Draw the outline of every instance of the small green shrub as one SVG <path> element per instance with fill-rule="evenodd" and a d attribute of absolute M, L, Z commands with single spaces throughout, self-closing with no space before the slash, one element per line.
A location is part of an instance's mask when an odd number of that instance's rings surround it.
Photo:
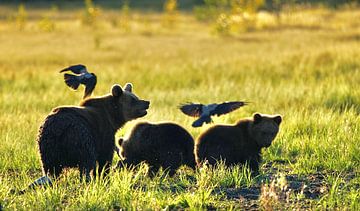
<path fill-rule="evenodd" d="M 58 11 L 58 7 L 55 5 L 53 5 L 49 13 L 44 15 L 40 21 L 38 23 L 38 27 L 41 31 L 50 32 L 54 31 L 56 27 L 56 22 L 55 24 L 54 17 L 55 15 Z"/>
<path fill-rule="evenodd" d="M 164 14 L 165 12 L 163 19 L 163 26 L 164 26 L 168 28 L 174 28 L 178 18 L 177 4 L 177 0 L 166 0 L 164 4 Z"/>
<path fill-rule="evenodd" d="M 100 14 L 100 8 L 99 8 L 94 5 L 92 0 L 85 0 L 85 8 L 82 17 L 82 21 L 83 25 L 88 25 L 92 26 L 96 25 L 96 24 L 98 20 L 97 20 Z"/>
<path fill-rule="evenodd" d="M 16 27 L 20 30 L 24 30 L 25 27 L 27 23 L 27 19 L 28 17 L 26 9 L 24 4 L 20 4 L 18 8 L 18 10 L 16 16 L 15 15 Z"/>
<path fill-rule="evenodd" d="M 48 17 L 46 16 L 45 16 L 38 22 L 38 26 L 40 30 L 47 32 L 51 32 L 55 30 L 55 22 Z"/>

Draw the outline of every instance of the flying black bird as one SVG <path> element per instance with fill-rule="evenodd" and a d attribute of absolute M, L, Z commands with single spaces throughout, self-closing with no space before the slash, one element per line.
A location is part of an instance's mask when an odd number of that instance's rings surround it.
<path fill-rule="evenodd" d="M 215 104 L 208 104 L 208 105 L 189 103 L 180 105 L 180 110 L 185 114 L 189 116 L 196 117 L 201 117 L 194 121 L 192 125 L 194 127 L 200 127 L 205 123 L 203 122 L 208 123 L 212 122 L 211 116 L 216 115 L 218 116 L 226 114 L 235 110 L 243 106 L 248 104 L 247 102 L 239 101 L 235 101 L 231 102 L 226 102 L 219 104 L 213 103 Z"/>
<path fill-rule="evenodd" d="M 91 95 L 93 91 L 95 88 L 97 82 L 97 78 L 95 74 L 93 73 L 89 73 L 86 68 L 86 66 L 79 64 L 80 65 L 76 65 L 70 66 L 60 71 L 60 73 L 67 72 L 65 71 L 70 71 L 75 74 L 71 74 L 65 73 L 64 76 L 64 80 L 67 85 L 74 90 L 77 90 L 80 84 L 84 84 L 85 85 L 85 89 L 83 99 L 84 99 Z"/>

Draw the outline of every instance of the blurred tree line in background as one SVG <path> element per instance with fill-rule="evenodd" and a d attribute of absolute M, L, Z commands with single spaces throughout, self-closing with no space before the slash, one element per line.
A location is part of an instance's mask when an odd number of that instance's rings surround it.
<path fill-rule="evenodd" d="M 314 27 L 314 22 L 322 21 L 322 19 L 308 19 L 302 14 L 296 14 L 295 11 L 301 9 L 315 7 L 321 7 L 330 10 L 345 7 L 354 7 L 358 8 L 360 0 L 116 0 L 21 0 L 0 0 L 0 18 L 16 24 L 17 29 L 24 30 L 29 19 L 28 11 L 40 9 L 42 12 L 40 17 L 34 18 L 39 20 L 36 27 L 42 31 L 51 32 L 56 29 L 56 16 L 64 11 L 82 11 L 78 18 L 81 22 L 83 26 L 90 26 L 94 32 L 94 40 L 95 46 L 100 46 L 101 41 L 101 37 L 98 33 L 99 26 L 101 21 L 107 21 L 114 28 L 120 28 L 125 32 L 129 32 L 133 29 L 134 22 L 140 22 L 142 26 L 141 33 L 149 35 L 154 31 L 151 26 L 149 17 L 134 17 L 133 11 L 144 14 L 151 12 L 159 13 L 161 17 L 160 25 L 165 29 L 175 29 L 179 20 L 179 12 L 192 13 L 198 21 L 206 23 L 212 27 L 212 32 L 221 35 L 235 35 L 244 32 L 262 29 L 299 26 Z M 114 13 L 117 15 L 110 15 L 109 11 Z M 1 10 L 2 5 L 5 9 Z"/>
<path fill-rule="evenodd" d="M 261 8 L 269 10 L 277 10 L 279 7 L 279 5 L 287 4 L 314 5 L 322 5 L 333 8 L 336 8 L 344 4 L 355 3 L 360 3 L 360 0 L 263 0 L 264 3 Z M 105 8 L 109 8 L 118 6 L 123 4 L 128 1 L 130 7 L 135 9 L 154 10 L 162 10 L 163 6 L 167 0 L 130 0 L 132 1 L 124 0 L 111 1 L 97 0 L 93 0 L 95 4 Z M 211 4 L 221 5 L 228 4 L 235 1 L 242 2 L 258 2 L 258 0 L 178 0 L 177 2 L 179 10 L 190 10 L 194 8 L 194 7 Z M 84 0 L 1 0 L 0 4 L 19 4 L 24 3 L 28 5 L 34 4 L 34 7 L 43 4 L 70 4 L 74 6 L 78 5 L 79 6 L 83 5 Z"/>

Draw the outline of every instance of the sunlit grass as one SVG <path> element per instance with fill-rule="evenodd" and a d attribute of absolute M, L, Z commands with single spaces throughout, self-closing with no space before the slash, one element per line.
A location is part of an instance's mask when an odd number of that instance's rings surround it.
<path fill-rule="evenodd" d="M 189 101 L 208 103 L 230 100 L 247 100 L 252 104 L 228 115 L 214 118 L 215 123 L 232 123 L 255 112 L 283 115 L 284 119 L 279 135 L 271 147 L 263 151 L 264 163 L 284 161 L 292 173 L 303 175 L 319 172 L 331 173 L 324 182 L 330 186 L 329 191 L 311 205 L 320 209 L 330 209 L 346 207 L 355 210 L 359 208 L 359 174 L 360 150 L 358 146 L 360 134 L 360 76 L 359 11 L 355 9 L 336 11 L 318 9 L 283 15 L 283 26 L 244 33 L 231 37 L 222 38 L 211 34 L 212 26 L 197 21 L 189 14 L 178 13 L 176 27 L 169 29 L 161 27 L 161 15 L 132 13 L 130 20 L 131 30 L 125 33 L 121 28 L 113 27 L 105 15 L 99 18 L 99 28 L 95 29 L 81 25 L 81 11 L 58 12 L 51 15 L 56 26 L 52 31 L 46 32 L 37 27 L 43 10 L 29 10 L 27 22 L 21 32 L 10 20 L 0 19 L 0 205 L 10 209 L 34 209 L 38 210 L 55 208 L 72 209 L 177 209 L 236 208 L 239 202 L 225 200 L 219 188 L 237 188 L 261 185 L 262 178 L 270 172 L 263 168 L 259 178 L 249 178 L 245 169 L 238 167 L 228 169 L 221 165 L 214 169 L 206 168 L 196 171 L 182 170 L 173 178 L 160 174 L 153 179 L 146 177 L 146 166 L 137 170 L 125 169 L 112 172 L 108 182 L 99 180 L 89 184 L 79 181 L 77 171 L 71 171 L 59 180 L 53 188 L 33 190 L 20 197 L 10 193 L 12 189 L 21 189 L 41 175 L 40 161 L 35 140 L 39 126 L 51 109 L 59 105 L 79 103 L 83 93 L 70 91 L 64 84 L 58 70 L 71 64 L 82 63 L 99 76 L 95 95 L 107 94 L 112 84 L 132 82 L 136 93 L 141 97 L 152 101 L 149 113 L 144 119 L 151 121 L 175 121 L 188 129 L 195 138 L 209 126 L 198 129 L 191 128 L 192 119 L 180 113 L 176 107 L 181 103 Z M 118 132 L 117 136 L 123 136 L 137 121 L 132 121 Z M 350 182 L 342 180 L 341 175 L 351 172 L 356 175 Z M 106 15 L 116 15 L 113 10 Z M 97 47 L 96 36 L 100 39 Z"/>

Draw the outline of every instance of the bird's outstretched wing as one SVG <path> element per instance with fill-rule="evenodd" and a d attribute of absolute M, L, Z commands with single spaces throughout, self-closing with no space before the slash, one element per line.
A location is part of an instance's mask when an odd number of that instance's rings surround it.
<path fill-rule="evenodd" d="M 179 109 L 185 114 L 189 116 L 196 117 L 197 117 L 201 116 L 202 108 L 203 105 L 202 104 L 186 103 L 188 104 L 183 104 L 179 106 Z"/>
<path fill-rule="evenodd" d="M 64 80 L 67 85 L 68 86 L 73 89 L 76 90 L 77 90 L 78 86 L 79 88 L 80 82 L 79 80 L 78 80 L 76 75 L 69 74 L 65 73 L 64 76 Z"/>
<path fill-rule="evenodd" d="M 240 101 L 235 101 L 231 102 L 225 102 L 218 105 L 211 113 L 211 115 L 215 115 L 219 116 L 225 114 L 226 114 L 235 110 L 243 106 L 248 104 L 248 102 Z"/>
<path fill-rule="evenodd" d="M 79 65 L 73 65 L 68 67 L 61 70 L 60 73 L 67 71 L 70 71 L 76 74 L 88 73 L 86 68 L 87 67 L 81 64 L 77 64 Z"/>
<path fill-rule="evenodd" d="M 86 79 L 85 84 L 84 82 L 85 86 L 85 89 L 83 99 L 84 99 L 90 96 L 95 88 L 97 82 L 97 78 L 95 74 L 91 73 L 92 77 Z"/>

